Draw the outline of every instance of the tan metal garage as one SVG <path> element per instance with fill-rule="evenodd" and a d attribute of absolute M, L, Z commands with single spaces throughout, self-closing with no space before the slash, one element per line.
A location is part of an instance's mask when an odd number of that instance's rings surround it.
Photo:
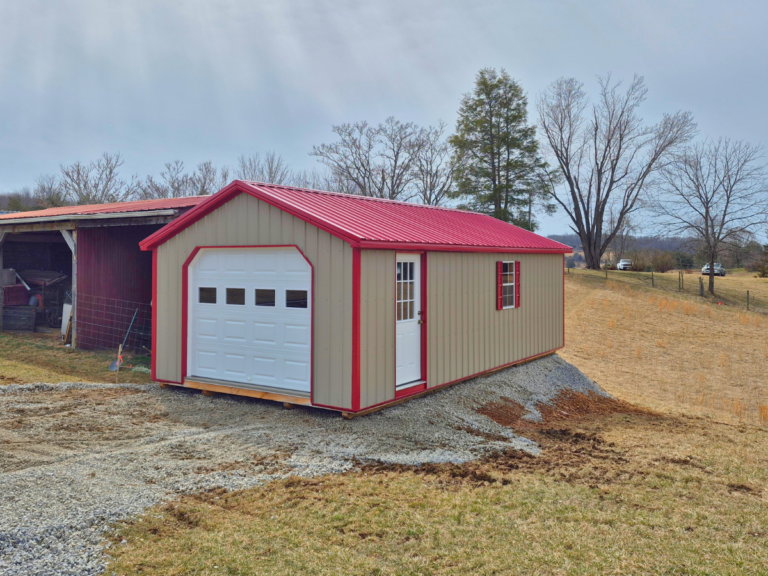
<path fill-rule="evenodd" d="M 141 249 L 153 251 L 153 375 L 158 381 L 181 386 L 236 393 L 339 410 L 350 414 L 359 413 L 554 351 L 563 346 L 563 257 L 569 247 L 484 215 L 457 210 L 263 184 L 235 181 L 141 243 Z"/>

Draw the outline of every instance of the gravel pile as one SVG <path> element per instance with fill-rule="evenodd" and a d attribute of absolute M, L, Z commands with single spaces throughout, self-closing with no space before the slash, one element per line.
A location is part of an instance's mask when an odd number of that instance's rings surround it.
<path fill-rule="evenodd" d="M 347 421 L 335 413 L 309 408 L 284 409 L 280 404 L 230 396 L 207 397 L 193 391 L 161 389 L 154 385 L 39 384 L 0 386 L 0 494 L 0 575 L 97 575 L 104 571 L 103 534 L 110 524 L 179 494 L 215 488 L 242 489 L 291 475 L 312 476 L 347 471 L 367 461 L 416 465 L 429 462 L 464 462 L 501 449 L 514 448 L 537 454 L 537 445 L 477 413 L 476 408 L 504 397 L 520 402 L 529 410 L 528 418 L 541 418 L 534 405 L 551 399 L 564 389 L 605 394 L 595 383 L 557 356 L 552 356 L 468 382 L 369 416 Z M 488 435 L 466 432 L 473 429 Z"/>

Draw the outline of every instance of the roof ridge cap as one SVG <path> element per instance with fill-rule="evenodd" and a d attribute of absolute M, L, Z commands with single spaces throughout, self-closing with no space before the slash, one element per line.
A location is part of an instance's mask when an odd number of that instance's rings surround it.
<path fill-rule="evenodd" d="M 278 184 L 266 183 L 243 180 L 241 181 L 249 185 L 310 193 L 332 196 L 344 197 L 356 200 L 386 203 L 402 205 L 414 208 L 419 208 L 458 212 L 465 214 L 488 216 L 488 215 L 473 211 L 441 206 L 437 206 L 391 199 L 329 191 Z"/>

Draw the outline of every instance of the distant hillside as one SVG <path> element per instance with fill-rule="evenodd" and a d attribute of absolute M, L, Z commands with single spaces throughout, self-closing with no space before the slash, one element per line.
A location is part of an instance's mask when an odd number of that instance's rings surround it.
<path fill-rule="evenodd" d="M 663 250 L 689 252 L 693 252 L 685 246 L 686 242 L 685 238 L 673 237 L 661 237 L 640 236 L 630 239 L 630 250 Z M 581 242 L 579 238 L 576 234 L 562 234 L 558 235 L 550 235 L 548 238 L 572 247 L 580 246 Z"/>

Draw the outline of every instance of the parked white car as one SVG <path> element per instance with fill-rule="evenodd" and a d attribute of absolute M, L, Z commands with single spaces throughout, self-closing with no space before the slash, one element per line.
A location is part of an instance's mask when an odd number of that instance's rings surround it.
<path fill-rule="evenodd" d="M 726 271 L 722 264 L 718 263 L 714 263 L 714 275 L 719 276 L 726 277 Z M 702 275 L 708 276 L 710 269 L 709 264 L 705 264 L 701 271 Z"/>
<path fill-rule="evenodd" d="M 627 259 L 621 259 L 617 265 L 617 270 L 631 270 L 632 264 L 631 260 Z"/>

